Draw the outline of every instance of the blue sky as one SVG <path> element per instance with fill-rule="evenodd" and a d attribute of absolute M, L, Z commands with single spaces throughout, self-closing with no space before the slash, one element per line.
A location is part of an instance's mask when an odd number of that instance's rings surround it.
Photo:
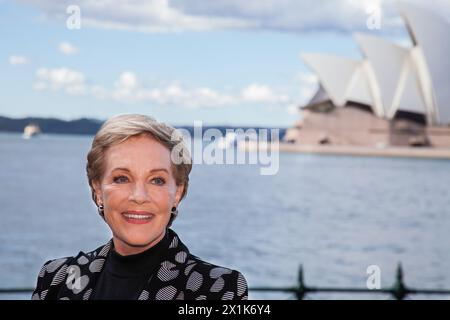
<path fill-rule="evenodd" d="M 0 114 L 13 117 L 39 116 L 69 119 L 84 117 L 104 119 L 119 113 L 144 113 L 175 125 L 192 124 L 194 120 L 201 120 L 206 124 L 290 126 L 299 118 L 295 107 L 306 102 L 314 92 L 318 82 L 315 76 L 299 57 L 300 52 L 323 52 L 359 58 L 360 54 L 351 33 L 355 31 L 369 32 L 403 42 L 407 39 L 392 4 L 378 1 L 305 1 L 299 5 L 299 1 L 263 1 L 265 7 L 258 6 L 258 2 L 226 1 L 197 1 L 139 0 L 115 2 L 110 0 L 101 2 L 89 1 L 38 1 L 0 1 Z M 66 27 L 66 19 L 70 16 L 64 11 L 69 4 L 78 4 L 81 11 L 81 29 L 71 30 Z M 369 15 L 367 8 L 374 5 L 383 9 L 381 30 L 369 30 L 365 23 Z M 437 5 L 450 12 L 444 1 L 435 1 Z"/>

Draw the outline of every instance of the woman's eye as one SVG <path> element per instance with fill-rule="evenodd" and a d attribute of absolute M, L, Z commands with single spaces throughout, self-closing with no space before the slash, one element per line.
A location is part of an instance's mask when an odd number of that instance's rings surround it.
<path fill-rule="evenodd" d="M 112 180 L 116 183 L 124 183 L 128 181 L 128 178 L 124 176 L 120 176 L 116 177 Z"/>
<path fill-rule="evenodd" d="M 152 179 L 152 182 L 157 185 L 163 185 L 165 184 L 165 180 L 162 178 L 158 178 L 160 177 Z"/>

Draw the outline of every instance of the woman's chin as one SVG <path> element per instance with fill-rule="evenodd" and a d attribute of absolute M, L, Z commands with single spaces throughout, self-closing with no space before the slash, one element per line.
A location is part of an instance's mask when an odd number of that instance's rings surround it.
<path fill-rule="evenodd" d="M 159 237 L 160 239 L 160 234 L 154 234 L 154 236 L 151 232 L 147 232 L 137 231 L 130 234 L 126 235 L 124 241 L 125 239 L 126 244 L 133 247 L 144 247 L 148 246 L 153 243 L 156 244 L 155 241 L 157 241 Z"/>
<path fill-rule="evenodd" d="M 150 245 L 151 245 L 152 241 L 151 239 L 145 240 L 139 240 L 141 239 L 135 240 L 133 239 L 128 242 L 129 246 L 133 247 L 134 248 L 144 248 Z"/>

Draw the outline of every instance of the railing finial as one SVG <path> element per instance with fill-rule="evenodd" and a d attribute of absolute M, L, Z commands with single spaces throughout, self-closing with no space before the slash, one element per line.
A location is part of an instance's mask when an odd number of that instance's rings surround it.
<path fill-rule="evenodd" d="M 393 296 L 398 300 L 403 300 L 406 295 L 407 295 L 409 291 L 406 287 L 403 282 L 403 272 L 401 264 L 399 261 L 397 266 L 396 273 L 396 279 L 394 284 L 391 290 Z"/>
<path fill-rule="evenodd" d="M 302 300 L 304 297 L 307 291 L 307 289 L 304 283 L 304 279 L 303 266 L 301 263 L 299 267 L 298 280 L 298 287 L 296 292 L 296 296 L 298 300 Z"/>

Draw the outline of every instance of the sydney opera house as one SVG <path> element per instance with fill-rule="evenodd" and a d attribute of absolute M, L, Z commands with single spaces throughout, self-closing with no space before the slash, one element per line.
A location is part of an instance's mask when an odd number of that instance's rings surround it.
<path fill-rule="evenodd" d="M 284 138 L 285 142 L 309 145 L 344 145 L 374 147 L 405 146 L 424 146 L 440 148 L 450 148 L 450 24 L 445 18 L 436 13 L 409 4 L 401 3 L 398 8 L 406 26 L 412 45 L 405 47 L 376 36 L 358 33 L 353 36 L 362 53 L 362 59 L 357 60 L 326 54 L 301 54 L 301 57 L 319 78 L 318 90 L 308 103 L 300 108 L 302 116 L 293 128 L 288 129 Z"/>

